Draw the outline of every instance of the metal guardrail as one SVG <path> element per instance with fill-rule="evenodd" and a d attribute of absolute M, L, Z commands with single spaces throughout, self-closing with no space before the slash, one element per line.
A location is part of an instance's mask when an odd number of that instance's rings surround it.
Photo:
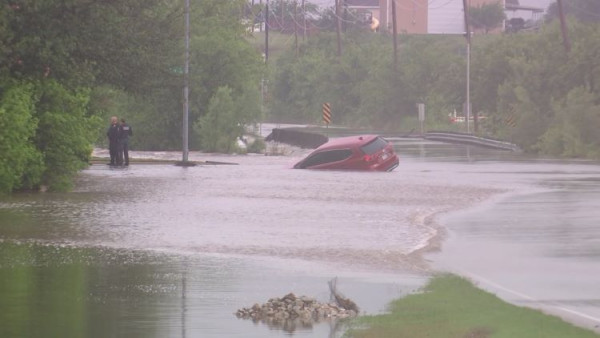
<path fill-rule="evenodd" d="M 491 148 L 503 150 L 507 150 L 515 152 L 520 152 L 521 150 L 517 145 L 508 142 L 492 139 L 480 137 L 470 134 L 457 133 L 447 132 L 428 132 L 423 135 L 425 139 L 445 142 L 458 143 L 481 146 Z"/>

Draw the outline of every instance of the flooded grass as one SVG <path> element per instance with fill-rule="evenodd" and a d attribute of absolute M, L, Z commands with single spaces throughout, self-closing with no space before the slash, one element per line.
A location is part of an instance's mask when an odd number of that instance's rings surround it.
<path fill-rule="evenodd" d="M 449 274 L 435 276 L 424 288 L 421 293 L 412 294 L 391 303 L 389 314 L 363 317 L 356 320 L 351 330 L 344 337 L 363 338 L 409 337 L 413 338 L 426 337 L 470 337 L 474 338 L 497 337 L 518 337 L 522 338 L 535 337 L 555 338 L 569 337 L 573 338 L 598 337 L 595 333 L 574 326 L 557 317 L 547 315 L 537 310 L 511 305 L 504 302 L 494 295 L 478 288 L 464 278 Z"/>

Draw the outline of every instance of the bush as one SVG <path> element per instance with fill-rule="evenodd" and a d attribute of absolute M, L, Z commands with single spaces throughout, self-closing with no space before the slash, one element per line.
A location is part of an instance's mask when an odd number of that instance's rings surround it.
<path fill-rule="evenodd" d="M 37 120 L 32 116 L 34 109 L 32 90 L 32 85 L 16 85 L 7 90 L 2 97 L 0 103 L 0 129 L 2 133 L 0 137 L 0 192 L 7 193 L 17 189 L 31 189 L 39 184 L 44 167 L 41 154 L 36 148 L 32 141 L 37 125 Z"/>
<path fill-rule="evenodd" d="M 70 92 L 55 81 L 48 81 L 37 85 L 37 94 L 39 98 L 36 108 L 36 114 L 39 122 L 35 139 L 36 146 L 44 155 L 44 161 L 46 169 L 43 174 L 42 183 L 48 185 L 50 189 L 62 191 L 71 188 L 73 175 L 88 165 L 91 155 L 93 142 L 97 139 L 97 131 L 101 126 L 100 118 L 87 116 L 86 109 L 89 97 L 89 91 Z"/>

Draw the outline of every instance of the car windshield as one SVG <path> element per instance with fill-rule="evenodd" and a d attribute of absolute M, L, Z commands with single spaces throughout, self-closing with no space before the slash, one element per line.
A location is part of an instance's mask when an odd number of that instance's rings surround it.
<path fill-rule="evenodd" d="M 365 154 L 370 155 L 375 153 L 386 147 L 388 143 L 386 140 L 380 137 L 377 137 L 377 138 L 365 145 L 361 147 L 361 149 Z"/>

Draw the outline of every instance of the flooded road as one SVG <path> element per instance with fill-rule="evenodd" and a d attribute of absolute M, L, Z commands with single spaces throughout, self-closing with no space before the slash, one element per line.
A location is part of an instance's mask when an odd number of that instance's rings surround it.
<path fill-rule="evenodd" d="M 600 178 L 598 174 L 574 171 L 560 172 L 546 172 L 549 177 L 540 181 L 541 192 L 506 197 L 495 203 L 489 203 L 472 210 L 445 216 L 442 221 L 450 230 L 450 237 L 444 244 L 443 252 L 434 258 L 438 268 L 450 270 L 473 279 L 482 287 L 517 305 L 533 307 L 562 317 L 581 326 L 600 332 L 600 213 L 598 209 L 600 198 Z"/>
<path fill-rule="evenodd" d="M 288 169 L 307 152 L 301 150 L 286 156 L 218 156 L 190 153 L 190 159 L 237 163 L 233 165 L 213 165 L 184 168 L 166 165 L 137 164 L 125 169 L 112 169 L 104 165 L 94 165 L 80 174 L 75 190 L 70 193 L 23 194 L 0 198 L 0 316 L 2 324 L 0 336 L 40 336 L 42 332 L 61 337 L 104 337 L 108 336 L 149 337 L 282 337 L 290 335 L 305 337 L 335 337 L 335 324 L 329 323 L 282 328 L 238 319 L 232 314 L 238 309 L 292 292 L 328 301 L 327 281 L 338 276 L 338 287 L 367 313 L 381 313 L 389 301 L 419 288 L 431 271 L 430 257 L 423 259 L 421 252 L 442 248 L 440 258 L 432 258 L 435 264 L 456 271 L 471 249 L 450 246 L 474 232 L 482 242 L 494 237 L 497 232 L 485 228 L 489 222 L 463 210 L 475 206 L 485 214 L 504 214 L 503 203 L 515 196 L 535 196 L 551 191 L 572 191 L 580 181 L 586 187 L 600 177 L 599 165 L 526 160 L 506 152 L 415 140 L 395 139 L 402 164 L 392 173 L 329 172 Z M 600 236 L 596 223 L 574 228 L 565 222 L 551 225 L 557 241 L 568 227 L 573 232 L 587 231 L 584 250 L 574 244 L 571 251 L 554 251 L 579 265 L 579 256 L 567 254 L 579 249 L 592 253 L 588 262 L 598 265 L 597 241 Z M 532 208 L 518 201 L 513 203 L 514 225 L 529 228 L 534 223 L 543 229 L 546 219 L 530 223 L 525 213 Z M 551 219 L 568 215 L 551 203 L 538 203 L 542 211 L 528 217 L 538 220 L 539 214 Z M 180 158 L 178 153 L 132 153 L 133 157 Z M 600 220 L 598 208 L 590 210 L 583 218 Z M 466 220 L 473 219 L 480 228 L 475 232 Z M 584 207 L 571 209 L 577 219 Z M 549 182 L 562 182 L 562 187 L 551 187 Z M 504 217 L 492 218 L 497 223 L 508 219 Z"/>

